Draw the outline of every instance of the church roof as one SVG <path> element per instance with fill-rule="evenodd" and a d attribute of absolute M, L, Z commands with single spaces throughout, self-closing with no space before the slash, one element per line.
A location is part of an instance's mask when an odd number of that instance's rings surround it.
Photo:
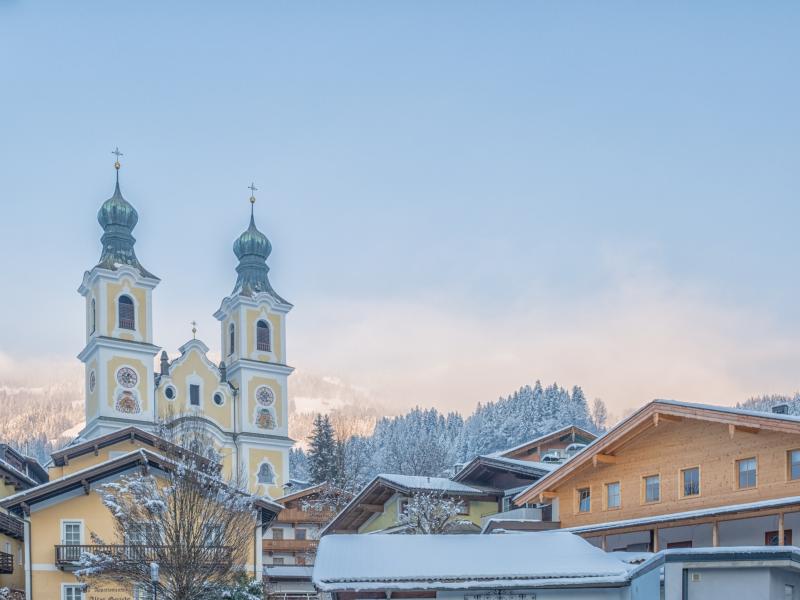
<path fill-rule="evenodd" d="M 289 303 L 277 294 L 270 284 L 268 275 L 269 269 L 266 262 L 272 250 L 272 246 L 269 240 L 256 226 L 254 216 L 254 209 L 255 197 L 251 196 L 251 213 L 249 226 L 234 242 L 233 249 L 239 263 L 236 269 L 238 276 L 232 294 L 250 297 L 262 293 L 267 293 L 276 301 L 283 304 Z"/>
<path fill-rule="evenodd" d="M 111 198 L 105 201 L 99 210 L 97 218 L 104 232 L 101 238 L 101 242 L 103 246 L 100 260 L 96 266 L 113 271 L 124 265 L 130 266 L 137 270 L 143 277 L 152 278 L 157 278 L 143 267 L 136 256 L 134 248 L 135 242 L 132 232 L 138 221 L 138 214 L 136 210 L 122 195 L 119 183 L 119 170 L 117 176 L 114 193 Z"/>

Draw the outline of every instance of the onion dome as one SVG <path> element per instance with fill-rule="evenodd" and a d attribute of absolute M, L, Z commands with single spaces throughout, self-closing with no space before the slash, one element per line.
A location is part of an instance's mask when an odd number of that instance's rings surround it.
<path fill-rule="evenodd" d="M 101 240 L 103 247 L 101 257 L 97 267 L 111 270 L 115 270 L 124 264 L 133 267 L 144 277 L 156 277 L 150 273 L 139 263 L 134 250 L 135 239 L 131 233 L 138 221 L 138 214 L 136 210 L 122 195 L 119 183 L 119 174 L 120 164 L 118 160 L 115 164 L 116 174 L 116 183 L 114 193 L 111 198 L 105 201 L 99 210 L 97 215 L 98 221 L 104 231 Z"/>
<path fill-rule="evenodd" d="M 232 294 L 250 297 L 260 293 L 269 293 L 277 302 L 286 303 L 273 289 L 269 281 L 268 274 L 269 270 L 266 261 L 272 250 L 272 245 L 266 236 L 257 228 L 254 218 L 254 211 L 255 197 L 251 194 L 251 214 L 249 226 L 234 242 L 233 249 L 239 263 L 236 269 L 238 277 Z M 254 192 L 257 188 L 251 184 L 250 189 Z"/>

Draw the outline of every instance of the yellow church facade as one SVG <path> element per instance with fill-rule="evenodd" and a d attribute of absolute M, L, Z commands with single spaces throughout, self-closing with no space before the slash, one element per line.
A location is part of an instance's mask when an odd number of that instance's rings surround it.
<path fill-rule="evenodd" d="M 143 267 L 135 253 L 132 231 L 138 222 L 138 212 L 121 194 L 118 163 L 115 193 L 99 208 L 98 221 L 103 229 L 100 261 L 85 273 L 78 290 L 85 300 L 85 346 L 78 356 L 85 368 L 85 428 L 69 446 L 53 454 L 48 467 L 49 481 L 0 498 L 1 511 L 23 529 L 13 547 L 20 555 L 11 587 L 25 590 L 26 598 L 41 600 L 119 600 L 136 597 L 135 590 L 101 589 L 84 590 L 74 573 L 81 549 L 92 545 L 92 534 L 112 540 L 114 521 L 97 491 L 98 486 L 142 467 L 160 468 L 158 447 L 167 440 L 180 444 L 202 431 L 203 450 L 222 465 L 222 475 L 259 498 L 262 521 L 254 529 L 252 559 L 244 568 L 260 580 L 263 529 L 282 507 L 269 499 L 280 497 L 288 477 L 288 452 L 294 442 L 288 437 L 288 378 L 293 369 L 286 362 L 286 316 L 293 306 L 277 294 L 269 282 L 267 260 L 272 250 L 268 238 L 256 228 L 252 195 L 249 225 L 232 247 L 238 261 L 234 288 L 220 303 L 214 315 L 219 322 L 220 362 L 210 360 L 210 348 L 194 336 L 170 356 L 155 343 L 153 323 L 154 292 L 161 280 Z M 5 538 L 0 530 L 0 553 Z"/>

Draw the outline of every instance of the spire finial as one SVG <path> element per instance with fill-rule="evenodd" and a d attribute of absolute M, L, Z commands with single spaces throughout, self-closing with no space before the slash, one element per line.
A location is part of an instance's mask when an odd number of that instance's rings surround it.
<path fill-rule="evenodd" d="M 247 188 L 251 190 L 250 202 L 251 204 L 251 215 L 252 217 L 255 201 L 256 203 L 255 193 L 258 189 L 254 184 L 254 182 L 251 182 L 250 186 Z"/>
<path fill-rule="evenodd" d="M 192 325 L 192 329 L 193 339 L 196 339 L 197 328 L 197 324 L 196 321 L 192 320 L 190 324 Z"/>
<path fill-rule="evenodd" d="M 116 156 L 116 161 L 115 159 L 114 167 L 118 172 L 121 166 L 119 159 L 123 154 L 123 153 L 119 151 L 118 147 L 115 147 L 115 151 L 110 152 Z"/>

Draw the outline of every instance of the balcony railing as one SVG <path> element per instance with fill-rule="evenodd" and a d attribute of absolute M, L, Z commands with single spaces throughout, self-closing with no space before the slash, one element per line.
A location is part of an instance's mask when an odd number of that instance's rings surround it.
<path fill-rule="evenodd" d="M 5 552 L 0 552 L 0 574 L 9 574 L 13 573 L 14 567 L 14 559 L 13 555 Z"/>
<path fill-rule="evenodd" d="M 319 540 L 307 540 L 285 539 L 278 540 L 272 539 L 263 539 L 263 551 L 312 551 L 316 549 L 319 543 Z"/>
<path fill-rule="evenodd" d="M 4 533 L 22 541 L 23 537 L 23 526 L 22 521 L 18 520 L 3 512 L 0 512 L 0 532 Z"/>
<path fill-rule="evenodd" d="M 122 545 L 56 545 L 55 550 L 55 563 L 58 568 L 77 568 L 84 553 L 111 557 L 115 562 L 144 562 L 159 561 L 162 566 L 169 557 L 170 548 L 166 546 Z M 203 546 L 197 550 L 210 565 L 223 565 L 230 562 L 232 555 L 232 549 L 228 546 Z"/>
<path fill-rule="evenodd" d="M 303 510 L 295 508 L 288 508 L 282 510 L 277 517 L 276 521 L 284 523 L 327 523 L 332 520 L 335 515 L 334 511 L 322 510 Z"/>

